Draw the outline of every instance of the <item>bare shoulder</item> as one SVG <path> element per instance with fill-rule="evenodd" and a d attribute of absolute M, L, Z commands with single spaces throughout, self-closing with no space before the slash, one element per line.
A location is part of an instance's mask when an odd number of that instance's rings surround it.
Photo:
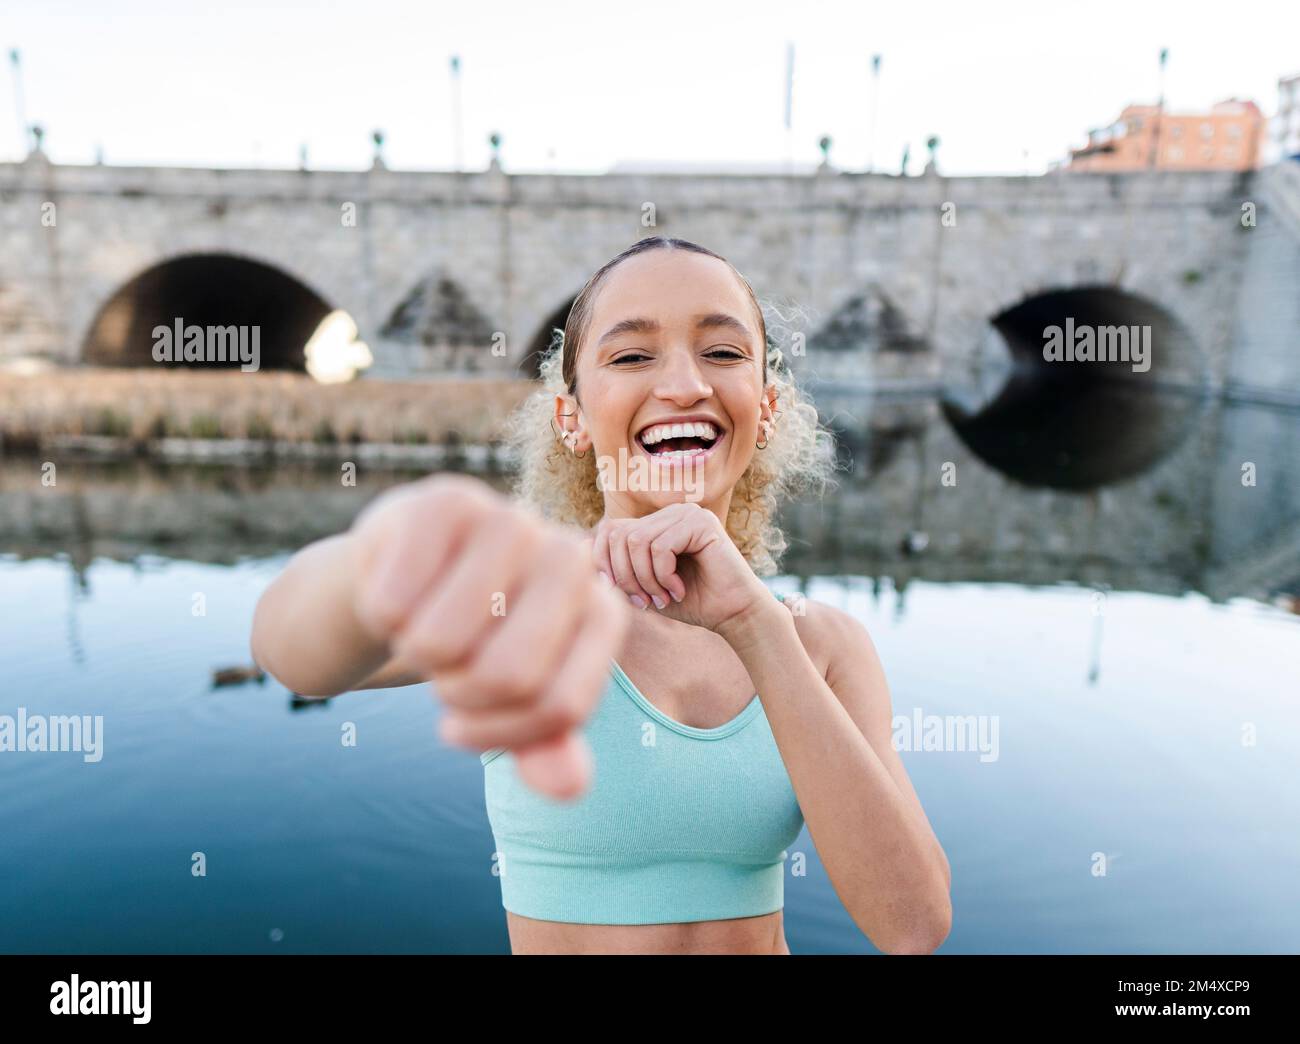
<path fill-rule="evenodd" d="M 796 603 L 789 603 L 800 640 L 812 661 L 835 692 L 843 698 L 844 687 L 838 680 L 850 677 L 869 680 L 873 689 L 882 688 L 884 683 L 883 669 L 870 633 L 863 623 L 847 611 L 824 602 L 805 598 Z"/>

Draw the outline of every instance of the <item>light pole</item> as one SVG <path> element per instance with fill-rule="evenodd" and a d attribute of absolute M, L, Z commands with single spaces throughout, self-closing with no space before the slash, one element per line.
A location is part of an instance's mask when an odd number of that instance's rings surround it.
<path fill-rule="evenodd" d="M 1159 95 L 1157 107 L 1157 111 L 1152 130 L 1152 143 L 1149 167 L 1154 169 L 1157 165 L 1160 132 L 1165 101 L 1165 71 L 1168 54 L 1168 48 L 1162 48 L 1159 55 Z"/>
<path fill-rule="evenodd" d="M 452 55 L 450 59 L 450 67 L 452 94 L 454 140 L 453 145 L 455 170 L 460 173 L 463 164 L 462 145 L 462 117 L 460 83 L 460 60 L 458 55 Z"/>
<path fill-rule="evenodd" d="M 877 121 L 879 86 L 879 77 L 881 58 L 880 53 L 872 56 L 872 92 L 869 143 L 868 160 L 867 169 L 870 174 L 874 168 L 874 153 Z"/>
<path fill-rule="evenodd" d="M 792 102 L 795 54 L 793 42 L 787 42 L 786 76 L 784 110 L 786 161 L 787 174 L 792 173 Z"/>
<path fill-rule="evenodd" d="M 21 148 L 24 156 L 30 147 L 29 134 L 29 128 L 26 121 L 23 98 L 21 67 L 21 59 L 19 50 L 15 48 L 10 50 L 9 54 L 14 80 L 14 90 L 16 113 L 19 127 Z"/>

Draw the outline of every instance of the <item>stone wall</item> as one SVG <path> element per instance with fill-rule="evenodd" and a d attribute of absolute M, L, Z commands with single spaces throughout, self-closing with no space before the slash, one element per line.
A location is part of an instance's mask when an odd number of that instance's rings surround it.
<path fill-rule="evenodd" d="M 656 233 L 693 239 L 728 256 L 773 306 L 791 309 L 807 350 L 792 360 L 812 378 L 942 385 L 961 372 L 988 334 L 990 318 L 1030 297 L 1054 290 L 1095 286 L 1153 303 L 1192 336 L 1199 374 L 1211 386 L 1266 383 L 1300 391 L 1300 361 L 1292 351 L 1233 362 L 1237 339 L 1294 344 L 1295 310 L 1263 310 L 1250 289 L 1264 284 L 1290 263 L 1297 234 L 1289 228 L 1272 248 L 1241 232 L 1241 203 L 1255 200 L 1262 232 L 1275 205 L 1250 174 L 1194 173 L 967 178 L 820 173 L 814 176 L 650 175 L 573 176 L 391 171 L 340 172 L 51 166 L 38 155 L 21 164 L 0 164 L 0 360 L 34 355 L 76 365 L 94 319 L 114 293 L 143 271 L 181 255 L 215 253 L 246 257 L 284 271 L 331 305 L 349 311 L 376 355 L 375 377 L 422 376 L 450 365 L 484 374 L 514 375 L 536 341 L 603 261 L 644 235 Z M 883 339 L 841 349 L 828 337 L 866 299 L 891 318 Z M 506 350 L 443 343 L 426 352 L 402 339 L 418 331 L 499 333 Z M 424 287 L 437 288 L 436 299 L 454 301 L 455 317 L 411 320 L 412 299 Z"/>

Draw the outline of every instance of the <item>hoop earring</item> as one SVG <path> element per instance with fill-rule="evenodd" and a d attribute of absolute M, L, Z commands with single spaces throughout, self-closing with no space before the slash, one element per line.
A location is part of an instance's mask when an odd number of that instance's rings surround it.
<path fill-rule="evenodd" d="M 768 423 L 765 421 L 760 423 L 763 430 L 763 442 L 756 442 L 756 448 L 760 450 L 767 448 L 770 441 L 770 433 Z"/>

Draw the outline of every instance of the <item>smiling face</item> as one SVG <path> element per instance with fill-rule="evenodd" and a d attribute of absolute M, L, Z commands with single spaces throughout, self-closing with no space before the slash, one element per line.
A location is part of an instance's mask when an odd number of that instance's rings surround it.
<path fill-rule="evenodd" d="M 601 474 L 608 517 L 640 517 L 673 503 L 694 499 L 725 521 L 731 493 L 765 436 L 760 422 L 772 423 L 776 402 L 775 384 L 763 384 L 764 345 L 754 301 L 725 261 L 681 249 L 656 249 L 628 258 L 612 269 L 596 294 L 576 358 L 577 397 L 556 396 L 557 423 L 574 434 L 567 443 L 578 452 L 594 451 Z"/>

